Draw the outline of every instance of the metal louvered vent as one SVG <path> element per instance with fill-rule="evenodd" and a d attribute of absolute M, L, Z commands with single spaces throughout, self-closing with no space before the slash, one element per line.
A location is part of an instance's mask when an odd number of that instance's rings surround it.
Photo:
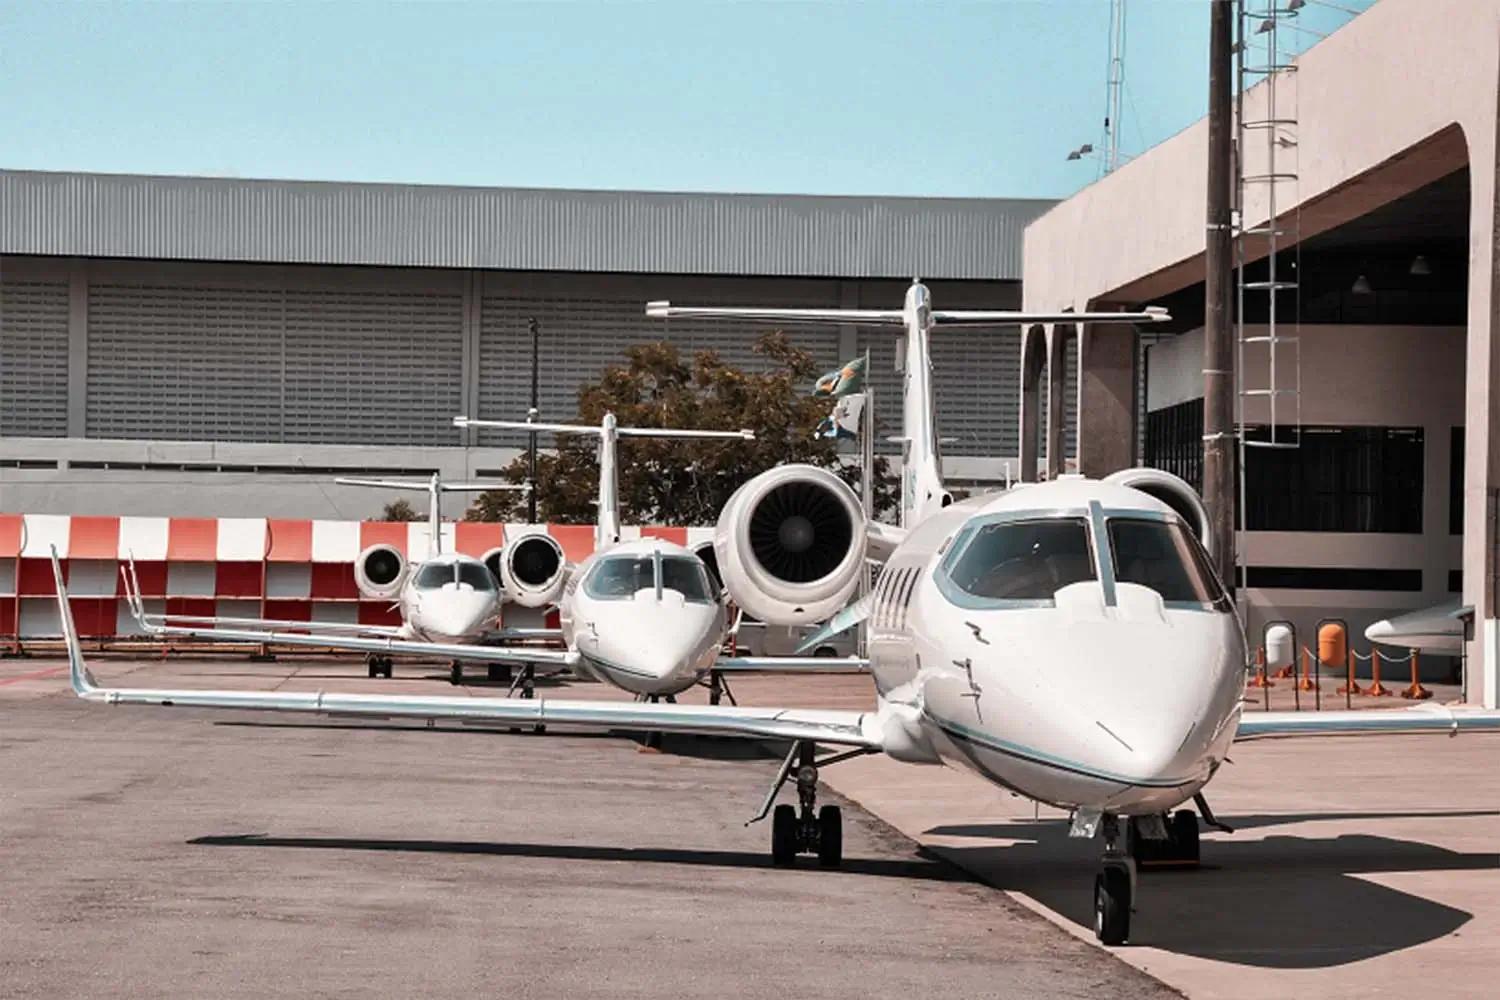
<path fill-rule="evenodd" d="M 69 289 L 66 283 L 50 282 L 0 281 L 0 436 L 67 436 L 67 426 Z"/>
<path fill-rule="evenodd" d="M 766 363 L 752 351 L 757 339 L 769 328 L 763 324 L 671 320 L 670 324 L 644 316 L 643 298 L 544 298 L 486 295 L 483 300 L 480 350 L 479 413 L 491 419 L 523 419 L 529 405 L 531 343 L 527 319 L 537 317 L 541 328 L 540 413 L 543 419 L 569 419 L 577 413 L 579 387 L 597 381 L 606 368 L 624 364 L 627 347 L 666 340 L 678 346 L 683 361 L 689 364 L 699 351 L 715 350 L 725 362 L 753 371 L 765 369 Z M 838 328 L 788 325 L 785 330 L 792 341 L 830 369 L 838 362 Z M 525 435 L 483 430 L 478 441 L 485 445 L 525 445 Z"/>
<path fill-rule="evenodd" d="M 280 439 L 282 307 L 281 293 L 278 289 L 100 283 L 89 287 L 88 385 L 85 431 L 89 437 L 245 441 L 274 441 Z"/>
<path fill-rule="evenodd" d="M 322 443 L 377 442 L 394 445 L 457 445 L 460 438 L 450 419 L 462 409 L 463 304 L 461 295 L 413 292 L 290 290 L 286 293 L 285 400 L 283 440 Z"/>
<path fill-rule="evenodd" d="M 852 542 L 854 529 L 846 505 L 819 484 L 793 480 L 772 488 L 759 500 L 751 514 L 748 529 L 750 544 L 756 559 L 766 571 L 778 579 L 793 583 L 808 583 L 827 577 L 842 563 Z"/>

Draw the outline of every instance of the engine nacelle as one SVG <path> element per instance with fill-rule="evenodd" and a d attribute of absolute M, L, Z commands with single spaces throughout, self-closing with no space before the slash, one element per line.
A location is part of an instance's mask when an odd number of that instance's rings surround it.
<path fill-rule="evenodd" d="M 713 585 L 721 590 L 724 586 L 724 582 L 719 570 L 717 558 L 712 541 L 706 541 L 693 546 L 691 550 L 703 563 Z"/>
<path fill-rule="evenodd" d="M 360 593 L 368 598 L 383 599 L 394 598 L 399 594 L 408 570 L 408 563 L 400 551 L 389 544 L 377 544 L 366 548 L 357 555 L 354 565 L 355 580 Z"/>
<path fill-rule="evenodd" d="M 506 599 L 521 606 L 535 608 L 555 603 L 560 598 L 566 579 L 566 561 L 560 544 L 548 534 L 536 533 L 522 536 L 510 542 L 504 549 L 499 561 L 501 572 L 500 582 L 505 592 Z"/>
<path fill-rule="evenodd" d="M 716 529 L 714 547 L 718 571 L 736 604 L 751 616 L 775 625 L 801 625 L 822 621 L 849 603 L 865 560 L 867 527 L 858 497 L 840 478 L 823 469 L 805 465 L 786 465 L 762 473 L 740 487 L 722 510 Z"/>
<path fill-rule="evenodd" d="M 1164 503 L 1184 519 L 1211 557 L 1213 553 L 1212 535 L 1207 511 L 1198 494 L 1190 484 L 1171 473 L 1157 469 L 1140 467 L 1121 470 L 1106 477 L 1103 482 L 1126 486 L 1140 491 Z"/>
<path fill-rule="evenodd" d="M 500 546 L 487 551 L 481 556 L 481 560 L 494 577 L 498 585 L 502 581 L 503 563 L 505 552 L 504 546 Z"/>

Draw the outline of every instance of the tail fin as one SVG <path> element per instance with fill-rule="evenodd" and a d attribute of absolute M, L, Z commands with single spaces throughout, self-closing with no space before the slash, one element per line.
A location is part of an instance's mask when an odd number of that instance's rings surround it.
<path fill-rule="evenodd" d="M 98 695 L 100 688 L 90 672 L 84 659 L 65 584 L 61 564 L 54 545 L 51 549 L 51 560 L 59 611 L 59 616 L 69 660 L 70 682 L 73 690 L 80 698 L 93 699 Z"/>
<path fill-rule="evenodd" d="M 473 482 L 443 483 L 439 473 L 434 472 L 427 481 L 370 479 L 364 478 L 338 478 L 334 481 L 340 485 L 427 492 L 429 496 L 429 557 L 439 554 L 441 546 L 441 494 L 446 492 L 469 491 L 522 491 L 531 489 L 530 484 L 495 483 L 491 484 Z"/>
<path fill-rule="evenodd" d="M 619 437 L 645 437 L 687 439 L 723 439 L 754 440 L 753 430 L 723 431 L 641 427 L 618 427 L 614 413 L 606 413 L 600 425 L 588 425 L 476 419 L 460 416 L 453 419 L 454 426 L 461 428 L 471 427 L 598 436 L 600 440 L 599 463 L 599 491 L 596 534 L 596 548 L 604 548 L 619 542 L 621 529 L 618 495 L 617 441 Z"/>
<path fill-rule="evenodd" d="M 952 501 L 942 482 L 940 449 L 936 428 L 928 334 L 941 326 L 1000 327 L 1040 323 L 1153 323 L 1169 320 L 1167 310 L 1154 306 L 1138 312 L 1057 313 L 985 310 L 933 310 L 929 290 L 917 279 L 908 289 L 902 310 L 766 308 L 756 307 L 675 307 L 668 301 L 647 302 L 646 315 L 657 318 L 733 319 L 773 323 L 830 323 L 875 326 L 905 326 L 906 333 L 901 440 L 903 444 L 903 476 L 901 506 L 901 526 L 909 528 Z"/>

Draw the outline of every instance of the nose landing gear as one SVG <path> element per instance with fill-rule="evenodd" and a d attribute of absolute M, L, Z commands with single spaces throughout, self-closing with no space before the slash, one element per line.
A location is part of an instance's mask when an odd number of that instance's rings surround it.
<path fill-rule="evenodd" d="M 1135 863 L 1128 850 L 1129 832 L 1128 824 L 1123 827 L 1118 816 L 1106 813 L 1101 819 L 1101 828 L 1105 841 L 1105 849 L 1100 873 L 1096 877 L 1094 891 L 1094 930 L 1101 943 L 1112 946 L 1125 943 L 1129 936 L 1135 881 Z"/>
<path fill-rule="evenodd" d="M 391 657 L 368 652 L 365 658 L 369 678 L 374 678 L 382 676 L 388 679 L 392 677 L 393 662 Z"/>

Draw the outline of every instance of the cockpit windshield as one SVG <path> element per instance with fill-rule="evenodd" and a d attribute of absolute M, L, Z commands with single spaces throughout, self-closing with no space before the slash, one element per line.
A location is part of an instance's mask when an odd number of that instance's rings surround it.
<path fill-rule="evenodd" d="M 1085 520 L 1072 517 L 989 523 L 978 528 L 946 572 L 951 582 L 966 594 L 986 600 L 1051 600 L 1057 590 L 1074 583 L 1097 579 Z"/>
<path fill-rule="evenodd" d="M 621 555 L 603 558 L 584 583 L 584 590 L 592 598 L 605 600 L 629 599 L 638 591 L 655 589 L 658 558 L 652 555 Z M 663 589 L 679 592 L 687 602 L 711 603 L 713 599 L 709 582 L 701 562 L 695 558 L 680 556 L 662 556 L 660 560 Z"/>
<path fill-rule="evenodd" d="M 482 564 L 465 560 L 450 562 L 428 562 L 418 570 L 413 585 L 420 590 L 437 590 L 449 585 L 466 586 L 474 591 L 493 592 L 498 587 L 490 571 Z"/>
<path fill-rule="evenodd" d="M 1216 603 L 1223 594 L 1201 547 L 1182 524 L 1153 520 L 1114 517 L 1107 522 L 1117 582 L 1138 584 L 1156 590 L 1164 602 Z"/>

